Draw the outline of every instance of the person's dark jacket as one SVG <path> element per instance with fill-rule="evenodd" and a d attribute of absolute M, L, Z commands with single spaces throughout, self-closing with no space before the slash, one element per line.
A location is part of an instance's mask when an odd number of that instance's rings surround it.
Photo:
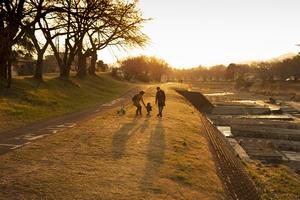
<path fill-rule="evenodd" d="M 165 102 L 166 98 L 165 93 L 163 90 L 160 90 L 156 92 L 156 103 L 157 103 L 159 107 L 164 106 L 165 106 Z"/>

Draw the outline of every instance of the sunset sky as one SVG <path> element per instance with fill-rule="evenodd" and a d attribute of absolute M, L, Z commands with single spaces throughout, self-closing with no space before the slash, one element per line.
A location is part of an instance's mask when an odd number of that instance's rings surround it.
<path fill-rule="evenodd" d="M 288 53 L 297 53 L 300 49 L 295 45 L 300 43 L 300 14 L 299 10 L 300 6 L 300 0 L 187 0 L 183 1 L 175 0 L 139 0 L 139 8 L 144 12 L 144 16 L 153 18 L 154 19 L 146 24 L 143 31 L 151 38 L 151 44 L 144 49 L 125 52 L 113 51 L 108 49 L 99 53 L 100 58 L 108 63 L 112 63 L 127 56 L 132 56 L 141 54 L 145 55 L 156 56 L 164 59 L 174 67 L 183 68 L 194 67 L 200 65 L 228 64 L 231 62 L 238 62 L 254 60 L 264 60 L 272 58 Z"/>

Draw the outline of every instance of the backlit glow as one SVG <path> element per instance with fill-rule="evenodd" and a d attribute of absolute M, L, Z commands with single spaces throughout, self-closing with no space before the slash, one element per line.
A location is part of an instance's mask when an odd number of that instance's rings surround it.
<path fill-rule="evenodd" d="M 187 0 L 183 1 L 175 0 L 140 0 L 139 5 L 140 9 L 144 12 L 145 17 L 150 17 L 154 19 L 145 25 L 143 30 L 151 39 L 151 44 L 143 49 L 126 51 L 120 51 L 108 49 L 99 52 L 99 57 L 108 63 L 112 63 L 124 57 L 144 54 L 142 55 L 156 56 L 164 59 L 173 66 L 179 68 L 186 68 L 201 65 L 209 66 L 217 64 L 228 64 L 231 62 L 238 62 L 256 60 L 264 60 L 272 58 L 288 53 L 297 53 L 300 49 L 296 44 L 300 43 L 300 25 L 299 27 L 300 14 L 299 10 L 300 6 L 300 0 Z"/>

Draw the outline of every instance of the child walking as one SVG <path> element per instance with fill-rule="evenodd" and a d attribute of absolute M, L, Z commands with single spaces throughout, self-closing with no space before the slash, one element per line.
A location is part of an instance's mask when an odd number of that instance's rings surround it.
<path fill-rule="evenodd" d="M 150 112 L 152 111 L 152 107 L 150 103 L 148 102 L 146 107 L 147 111 L 147 116 L 150 116 Z"/>

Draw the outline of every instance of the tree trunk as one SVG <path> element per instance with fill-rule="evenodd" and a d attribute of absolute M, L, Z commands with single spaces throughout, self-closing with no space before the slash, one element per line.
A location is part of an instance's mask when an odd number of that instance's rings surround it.
<path fill-rule="evenodd" d="M 11 59 L 10 59 L 7 64 L 7 73 L 8 71 L 7 76 L 7 88 L 11 88 L 12 73 Z"/>
<path fill-rule="evenodd" d="M 41 48 L 37 38 L 35 36 L 34 31 L 31 31 L 30 33 L 30 37 L 35 47 L 37 54 L 38 57 L 37 58 L 36 65 L 34 73 L 34 78 L 39 81 L 43 81 L 43 60 L 44 54 L 49 44 L 49 42 L 47 38 L 46 42 Z"/>
<path fill-rule="evenodd" d="M 71 66 L 73 62 L 74 58 L 70 52 L 68 58 L 69 59 L 65 59 L 64 62 L 61 63 L 60 68 L 60 78 L 63 79 L 67 80 L 69 79 Z"/>
<path fill-rule="evenodd" d="M 65 69 L 66 64 L 65 59 L 63 60 L 60 55 L 59 49 L 56 48 L 55 44 L 54 44 L 50 35 L 48 32 L 44 32 L 44 33 L 47 37 L 47 41 L 48 41 L 52 49 L 58 65 L 59 67 L 60 76 L 58 76 L 62 79 L 67 79 L 68 77 L 66 72 Z"/>
<path fill-rule="evenodd" d="M 71 64 L 69 64 L 69 60 L 67 59 L 68 55 L 67 57 L 67 53 L 66 51 L 64 56 L 63 63 L 62 61 L 60 66 L 59 64 L 60 72 L 60 78 L 64 80 L 68 80 L 69 78 L 70 72 L 70 68 Z"/>
<path fill-rule="evenodd" d="M 81 78 L 82 78 L 87 74 L 87 70 L 86 57 L 80 50 L 78 53 L 78 67 L 77 76 Z"/>
<path fill-rule="evenodd" d="M 8 76 L 8 71 L 7 67 L 8 61 L 9 56 L 7 50 L 3 49 L 2 52 L 0 49 L 0 56 L 1 54 L 0 59 L 0 78 L 3 80 L 7 80 Z"/>
<path fill-rule="evenodd" d="M 94 75 L 96 74 L 96 68 L 97 56 L 97 52 L 95 51 L 92 53 L 90 67 L 88 69 L 89 74 Z"/>
<path fill-rule="evenodd" d="M 64 62 L 62 62 L 62 65 L 60 67 L 60 78 L 63 79 L 67 80 L 69 79 L 71 67 L 73 63 L 75 56 L 75 51 L 74 49 L 72 50 L 68 53 L 69 52 L 64 52 L 69 54 L 67 55 L 69 56 L 65 55 L 66 57 L 65 59 L 64 57 Z"/>
<path fill-rule="evenodd" d="M 8 75 L 7 70 L 7 63 L 4 59 L 3 62 L 1 59 L 0 61 L 0 77 L 2 80 L 6 80 L 7 78 L 7 73 Z"/>
<path fill-rule="evenodd" d="M 0 78 L 1 82 L 5 85 L 6 83 L 6 87 L 9 88 L 10 88 L 11 84 L 11 60 L 10 62 L 11 56 L 11 48 L 9 48 L 5 49 L 1 48 L 0 53 Z M 0 47 L 4 47 L 6 45 L 4 45 Z"/>
<path fill-rule="evenodd" d="M 39 81 L 43 81 L 43 54 L 44 54 L 43 52 L 39 52 L 38 55 L 37 61 L 36 62 L 36 66 L 34 74 L 34 78 Z"/>
<path fill-rule="evenodd" d="M 69 79 L 70 71 L 67 66 L 60 68 L 60 78 L 66 80 L 68 80 Z"/>

